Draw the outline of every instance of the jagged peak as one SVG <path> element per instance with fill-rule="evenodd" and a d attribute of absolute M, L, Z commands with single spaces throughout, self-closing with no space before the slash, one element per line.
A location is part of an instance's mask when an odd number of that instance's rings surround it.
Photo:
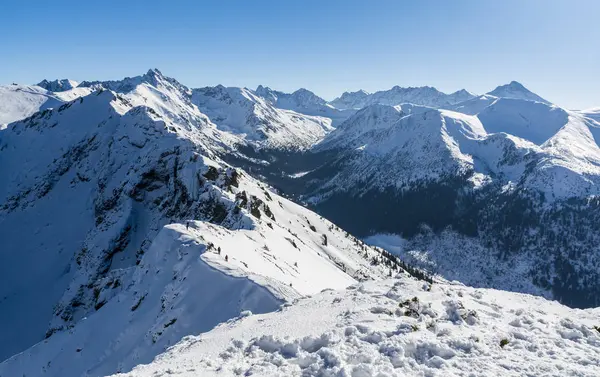
<path fill-rule="evenodd" d="M 434 91 L 439 92 L 439 90 L 434 87 L 429 86 L 425 86 L 411 87 L 413 86 L 406 87 L 402 87 L 398 85 L 394 85 L 390 90 L 395 91 L 413 91 L 417 90 L 430 91 Z"/>
<path fill-rule="evenodd" d="M 45 79 L 34 85 L 44 88 L 49 91 L 54 92 L 60 92 L 70 90 L 78 86 L 80 84 L 73 80 L 68 79 L 61 79 L 49 80 Z"/>
<path fill-rule="evenodd" d="M 189 94 L 189 89 L 174 79 L 163 75 L 161 71 L 156 68 L 153 68 L 148 70 L 145 74 L 132 77 L 128 77 L 118 80 L 92 81 L 84 81 L 80 83 L 80 87 L 100 88 L 109 89 L 119 93 L 124 93 L 132 91 L 141 84 L 148 84 L 157 87 L 161 85 L 173 86 L 176 89 L 188 94 Z"/>
<path fill-rule="evenodd" d="M 162 72 L 158 69 L 156 68 L 152 68 L 148 70 L 146 74 L 152 76 L 163 76 Z"/>
<path fill-rule="evenodd" d="M 259 84 L 256 89 L 255 91 L 258 92 L 263 92 L 261 91 L 270 92 L 274 91 L 270 88 L 271 87 L 261 85 Z"/>

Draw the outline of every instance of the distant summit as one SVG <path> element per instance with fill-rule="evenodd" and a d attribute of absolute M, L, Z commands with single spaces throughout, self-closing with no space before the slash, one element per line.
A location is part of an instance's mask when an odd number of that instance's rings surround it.
<path fill-rule="evenodd" d="M 339 97 L 330 102 L 329 104 L 339 109 L 360 109 L 373 104 L 378 104 L 394 106 L 406 103 L 410 103 L 423 106 L 447 108 L 454 104 L 468 100 L 476 96 L 463 89 L 451 94 L 447 94 L 440 91 L 433 87 L 428 86 L 418 87 L 401 87 L 397 85 L 388 90 L 371 93 L 361 90 L 354 92 L 346 92 Z"/>
<path fill-rule="evenodd" d="M 36 85 L 45 89 L 52 92 L 60 92 L 70 90 L 78 86 L 79 83 L 73 80 L 65 79 L 55 80 L 51 81 L 44 79 Z"/>
<path fill-rule="evenodd" d="M 497 97 L 506 98 L 521 99 L 539 102 L 550 104 L 550 102 L 541 97 L 527 89 L 520 83 L 516 81 L 512 81 L 508 84 L 499 86 L 495 89 L 487 94 L 492 95 Z"/>

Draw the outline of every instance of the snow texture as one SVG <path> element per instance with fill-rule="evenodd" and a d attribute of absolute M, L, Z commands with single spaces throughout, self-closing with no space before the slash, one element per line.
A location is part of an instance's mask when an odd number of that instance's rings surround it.
<path fill-rule="evenodd" d="M 600 334 L 597 330 L 598 309 L 584 311 L 571 309 L 538 297 L 484 289 L 475 289 L 459 285 L 436 284 L 432 286 L 402 276 L 397 279 L 359 284 L 342 291 L 326 291 L 309 298 L 299 300 L 275 313 L 239 317 L 203 334 L 187 337 L 149 364 L 137 367 L 130 373 L 118 376 L 139 377 L 168 375 L 189 376 L 236 376 L 241 375 L 280 376 L 479 376 L 596 376 L 599 369 Z"/>

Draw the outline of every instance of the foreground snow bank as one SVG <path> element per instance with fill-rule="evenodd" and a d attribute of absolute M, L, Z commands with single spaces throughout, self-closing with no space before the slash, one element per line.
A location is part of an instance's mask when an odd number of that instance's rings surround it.
<path fill-rule="evenodd" d="M 593 327 L 600 325 L 599 309 L 577 310 L 534 296 L 454 285 L 436 284 L 432 288 L 409 278 L 359 284 L 342 291 L 325 291 L 310 298 L 302 299 L 276 313 L 246 316 L 223 324 L 205 334 L 187 337 L 148 365 L 136 367 L 130 374 L 120 376 L 136 377 L 169 375 L 188 376 L 408 376 L 496 376 L 500 375 L 529 376 L 597 376 L 600 369 L 600 332 Z"/>

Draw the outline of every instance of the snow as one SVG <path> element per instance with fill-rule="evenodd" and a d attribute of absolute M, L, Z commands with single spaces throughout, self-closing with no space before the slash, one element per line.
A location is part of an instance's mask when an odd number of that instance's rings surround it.
<path fill-rule="evenodd" d="M 431 286 L 402 276 L 397 279 L 359 284 L 342 291 L 328 291 L 300 300 L 273 313 L 240 317 L 221 325 L 206 333 L 187 337 L 149 364 L 136 367 L 132 372 L 118 376 L 138 377 L 163 375 L 196 376 L 226 376 L 249 375 L 272 376 L 457 376 L 462 375 L 495 376 L 500 375 L 595 376 L 600 367 L 600 333 L 592 326 L 597 326 L 598 310 L 574 310 L 539 297 L 442 283 Z"/>
<path fill-rule="evenodd" d="M 346 92 L 341 97 L 337 98 L 330 102 L 332 106 L 342 110 L 347 109 L 360 109 L 375 104 L 394 106 L 404 103 L 410 103 L 423 106 L 448 108 L 455 103 L 462 102 L 474 97 L 474 95 L 463 89 L 451 94 L 445 94 L 432 87 L 411 87 L 405 88 L 396 86 L 386 91 L 380 91 L 370 94 L 363 91 L 350 93 Z"/>
<path fill-rule="evenodd" d="M 567 123 L 568 113 L 564 110 L 555 106 L 550 106 L 544 103 L 524 101 L 519 99 L 501 98 L 478 113 L 478 117 L 484 125 L 485 128 L 488 133 L 495 133 L 502 132 L 516 136 L 540 145 L 554 135 Z"/>
<path fill-rule="evenodd" d="M 306 115 L 313 116 L 323 117 L 331 119 L 331 126 L 336 127 L 347 118 L 354 113 L 354 109 L 338 109 L 328 103 L 323 99 L 307 89 L 301 88 L 290 94 L 274 90 L 270 88 L 259 85 L 254 92 L 257 96 L 264 98 L 270 104 L 277 108 L 282 109 L 289 110 Z"/>
<path fill-rule="evenodd" d="M 67 79 L 59 79 L 51 81 L 44 79 L 39 83 L 35 85 L 45 89 L 52 92 L 61 92 L 70 90 L 77 87 L 79 83 L 73 80 Z"/>
<path fill-rule="evenodd" d="M 174 344 L 187 334 L 208 331 L 219 323 L 235 317 L 245 310 L 260 313 L 276 310 L 281 303 L 282 297 L 277 297 L 266 288 L 255 283 L 246 277 L 226 275 L 216 270 L 199 256 L 206 254 L 207 243 L 196 237 L 190 236 L 179 230 L 186 228 L 183 224 L 166 226 L 154 240 L 150 249 L 143 258 L 139 268 L 129 272 L 132 276 L 131 281 L 121 280 L 119 288 L 112 280 L 103 291 L 123 291 L 103 306 L 101 310 L 83 319 L 71 330 L 58 333 L 0 365 L 0 375 L 24 375 L 73 376 L 90 375 L 101 376 L 121 370 L 129 370 L 137 364 L 150 362 L 155 355 L 166 347 Z"/>
<path fill-rule="evenodd" d="M 239 146 L 275 149 L 285 153 L 335 151 L 341 168 L 318 182 L 312 199 L 322 199 L 339 190 L 359 195 L 369 189 L 407 189 L 411 184 L 465 173 L 474 191 L 496 183 L 508 189 L 526 188 L 544 193 L 548 204 L 563 198 L 592 198 L 600 194 L 600 127 L 598 109 L 571 112 L 550 104 L 515 82 L 478 97 L 464 90 L 447 95 L 431 87 L 401 88 L 370 94 L 363 91 L 348 93 L 329 103 L 304 88 L 289 94 L 260 86 L 256 89 L 216 87 L 191 89 L 153 69 L 140 76 L 105 82 L 44 81 L 38 86 L 11 85 L 0 87 L 0 146 L 0 240 L 0 276 L 0 361 L 0 376 L 98 376 L 128 371 L 140 364 L 129 377 L 178 373 L 185 375 L 337 375 L 342 376 L 429 375 L 597 375 L 599 357 L 598 309 L 573 310 L 542 298 L 487 289 L 493 287 L 551 297 L 550 293 L 532 284 L 529 274 L 535 260 L 518 253 L 500 259 L 483 243 L 447 229 L 433 236 L 426 232 L 409 240 L 392 234 L 373 234 L 366 242 L 389 250 L 412 264 L 437 274 L 432 288 L 403 274 L 386 281 L 390 268 L 370 262 L 379 252 L 316 214 L 276 194 L 270 186 L 225 163 L 221 157 L 241 154 Z M 300 184 L 321 172 L 317 169 L 283 172 Z M 245 158 L 267 166 L 268 160 Z"/>
<path fill-rule="evenodd" d="M 374 234 L 364 239 L 367 244 L 383 248 L 396 255 L 408 263 L 450 281 L 459 281 L 463 284 L 474 287 L 483 288 L 493 288 L 516 292 L 524 292 L 550 298 L 552 293 L 534 285 L 528 277 L 534 262 L 528 255 L 508 255 L 499 260 L 494 257 L 495 252 L 481 242 L 477 238 L 467 237 L 449 229 L 434 235 L 429 229 L 425 229 L 421 234 L 411 239 L 406 239 L 394 234 Z"/>
<path fill-rule="evenodd" d="M 28 117 L 39 111 L 60 106 L 62 103 L 70 101 L 90 93 L 90 89 L 78 89 L 66 90 L 59 93 L 55 93 L 47 90 L 39 86 L 33 86 L 14 84 L 0 87 L 0 130 L 5 128 L 9 123 L 23 119 Z"/>
<path fill-rule="evenodd" d="M 448 108 L 457 112 L 458 112 L 470 115 L 476 115 L 499 99 L 497 97 L 489 95 L 481 95 L 453 105 Z"/>
<path fill-rule="evenodd" d="M 503 98 L 520 99 L 539 102 L 547 104 L 551 103 L 526 88 L 520 83 L 512 80 L 509 84 L 499 86 L 492 91 L 486 94 L 490 95 Z"/>
<path fill-rule="evenodd" d="M 44 89 L 34 86 L 14 85 L 0 86 L 0 124 L 7 124 L 27 117 L 40 110 L 53 107 L 62 103 L 50 93 Z"/>
<path fill-rule="evenodd" d="M 0 235 L 3 240 L 1 272 L 5 280 L 1 288 L 0 315 L 1 358 L 24 351 L 0 366 L 0 375 L 12 375 L 23 369 L 34 375 L 43 372 L 56 376 L 79 376 L 85 371 L 99 374 L 131 369 L 136 363 L 147 362 L 190 331 L 204 331 L 246 309 L 256 313 L 274 309 L 271 303 L 321 291 L 326 288 L 342 288 L 361 279 L 376 279 L 388 273 L 386 268 L 374 266 L 358 251 L 373 251 L 316 214 L 275 194 L 271 189 L 240 171 L 237 184 L 227 184 L 223 174 L 232 174 L 232 169 L 213 153 L 221 135 L 205 117 L 192 118 L 200 127 L 172 122 L 179 118 L 168 111 L 169 104 L 185 102 L 174 91 L 163 96 L 149 90 L 158 87 L 141 83 L 125 96 L 104 89 L 12 125 L 0 135 L 0 171 L 7 180 L 0 188 Z M 258 299 L 254 296 L 234 296 L 220 307 L 193 299 L 201 288 L 187 290 L 189 278 L 177 282 L 189 295 L 172 292 L 172 279 L 198 260 L 191 258 L 182 265 L 169 257 L 178 249 L 189 248 L 212 268 L 245 281 L 243 287 L 265 287 L 269 293 L 258 301 L 271 304 L 248 306 L 238 304 Z M 210 208 L 220 208 L 228 214 L 216 225 L 192 221 L 189 228 L 172 223 L 173 217 L 188 216 L 212 218 Z M 162 293 L 185 299 L 183 304 L 156 317 Z M 72 364 L 73 355 L 60 350 L 75 350 L 87 347 L 90 356 L 75 351 L 80 361 Z M 197 282 L 201 287 L 224 286 L 217 278 Z M 131 314 L 135 301 L 154 309 Z M 157 334 L 168 326 L 172 334 L 154 342 Z M 142 91 L 153 108 L 132 104 L 142 99 Z M 210 166 L 220 172 L 218 177 L 204 178 Z M 223 249 L 220 256 L 208 247 L 211 243 Z M 200 279 L 208 270 L 194 265 Z M 103 338 L 101 329 L 110 324 L 111 329 Z M 193 116 L 194 107 L 188 107 L 190 113 L 177 116 Z M 179 318 L 176 323 L 166 326 L 174 317 Z"/>
<path fill-rule="evenodd" d="M 260 220 L 247 218 L 239 229 L 233 230 L 201 221 L 165 225 L 154 239 L 150 248 L 144 255 L 138 268 L 130 266 L 115 271 L 102 281 L 97 302 L 103 302 L 102 308 L 81 319 L 71 330 L 59 332 L 24 352 L 0 364 L 0 375 L 20 373 L 35 375 L 42 371 L 48 376 L 103 375 L 108 372 L 129 370 L 136 364 L 150 362 L 153 357 L 185 335 L 206 331 L 220 323 L 237 316 L 276 310 L 281 303 L 330 288 L 338 289 L 356 283 L 355 277 L 376 278 L 387 272 L 371 264 L 357 253 L 356 243 L 319 216 L 273 193 L 269 195 L 250 178 L 243 178 L 239 185 L 250 195 L 259 196 L 270 205 L 275 219 Z M 323 244 L 323 234 L 327 235 L 327 245 Z M 115 286 L 115 279 L 120 280 L 119 287 Z"/>
<path fill-rule="evenodd" d="M 348 150 L 352 158 L 348 158 L 345 166 L 330 180 L 322 186 L 324 190 L 359 190 L 363 192 L 372 188 L 382 188 L 390 186 L 400 187 L 405 184 L 425 179 L 435 179 L 448 173 L 472 169 L 475 163 L 470 150 L 487 136 L 485 130 L 477 117 L 444 110 L 406 106 L 411 111 L 407 116 L 402 110 L 405 106 L 395 107 L 380 105 L 372 105 L 358 112 L 344 123 L 317 145 L 316 150 L 329 150 L 339 148 Z M 359 148 L 360 155 L 356 156 L 352 155 Z"/>
<path fill-rule="evenodd" d="M 372 105 L 358 111 L 314 147 L 316 151 L 337 149 L 351 156 L 339 172 L 317 190 L 322 199 L 334 192 L 352 190 L 355 186 L 364 191 L 374 187 L 380 189 L 393 185 L 397 187 L 424 179 L 433 179 L 469 170 L 474 175 L 469 181 L 474 188 L 480 188 L 498 179 L 509 182 L 519 182 L 526 187 L 548 194 L 547 198 L 552 201 L 564 198 L 599 194 L 600 152 L 598 141 L 600 137 L 600 125 L 585 113 L 568 111 L 553 105 L 524 99 L 499 98 L 486 95 L 456 105 L 453 110 L 442 110 L 408 104 L 396 106 Z M 525 169 L 533 161 L 535 170 Z M 361 151 L 360 156 L 353 156 L 352 152 Z M 311 200 L 319 200 L 316 195 Z"/>
<path fill-rule="evenodd" d="M 304 172 L 300 172 L 289 175 L 292 178 L 300 178 L 311 172 L 312 171 L 302 171 Z"/>
<path fill-rule="evenodd" d="M 298 149 L 302 150 L 308 148 L 321 139 L 333 129 L 329 118 L 306 115 L 290 110 L 286 110 L 273 107 L 269 102 L 244 88 L 216 86 L 193 90 L 191 100 L 220 130 L 238 135 L 244 139 L 264 148 Z"/>

